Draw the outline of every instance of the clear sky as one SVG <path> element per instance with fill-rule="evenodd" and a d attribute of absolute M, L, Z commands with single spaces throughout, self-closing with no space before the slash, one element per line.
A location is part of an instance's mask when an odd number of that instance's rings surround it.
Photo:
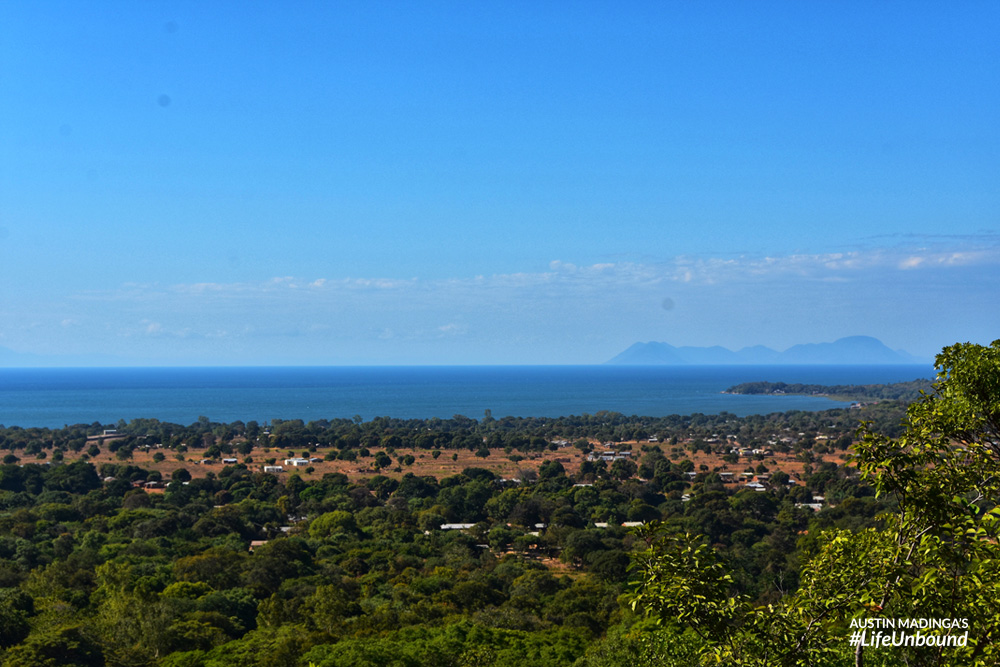
<path fill-rule="evenodd" d="M 11 1 L 0 3 L 0 349 L 0 363 L 134 365 L 601 363 L 637 341 L 782 348 L 864 334 L 926 358 L 955 341 L 989 342 L 1000 337 L 1000 10 L 998 2 L 186 2 Z"/>

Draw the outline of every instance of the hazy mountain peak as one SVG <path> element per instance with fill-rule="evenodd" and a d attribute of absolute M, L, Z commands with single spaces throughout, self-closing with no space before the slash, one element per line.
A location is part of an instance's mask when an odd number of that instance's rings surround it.
<path fill-rule="evenodd" d="M 745 347 L 735 352 L 719 346 L 705 347 L 675 347 L 667 343 L 659 342 L 636 343 L 606 363 L 613 364 L 641 365 L 722 364 L 904 364 L 921 363 L 921 360 L 903 351 L 893 351 L 875 337 L 859 335 L 841 338 L 833 342 L 797 344 L 782 352 L 760 345 Z"/>

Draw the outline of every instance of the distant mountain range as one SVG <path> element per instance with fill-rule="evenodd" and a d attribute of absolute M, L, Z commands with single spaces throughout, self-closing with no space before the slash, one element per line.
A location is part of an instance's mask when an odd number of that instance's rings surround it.
<path fill-rule="evenodd" d="M 810 365 L 835 364 L 917 364 L 926 362 L 902 350 L 897 351 L 890 349 L 877 339 L 869 336 L 852 336 L 839 339 L 831 343 L 813 343 L 796 345 L 782 352 L 763 346 L 747 347 L 735 352 L 719 346 L 707 347 L 677 347 L 661 342 L 636 343 L 606 363 L 625 365 L 731 365 L 746 364 L 779 365 L 805 364 Z"/>

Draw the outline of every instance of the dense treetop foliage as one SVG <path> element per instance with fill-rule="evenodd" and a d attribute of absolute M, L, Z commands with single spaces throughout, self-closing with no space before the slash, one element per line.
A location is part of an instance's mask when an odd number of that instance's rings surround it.
<path fill-rule="evenodd" d="M 279 420 L 223 424 L 203 418 L 188 426 L 148 419 L 50 429 L 0 428 L 0 662 L 6 665 L 204 666 L 409 665 L 576 665 L 665 664 L 666 657 L 695 665 L 728 621 L 721 615 L 697 633 L 675 619 L 654 628 L 632 596 L 647 575 L 628 567 L 655 539 L 623 523 L 663 526 L 672 535 L 701 535 L 688 541 L 715 579 L 710 590 L 750 607 L 783 605 L 815 571 L 810 564 L 829 551 L 828 534 L 862 534 L 904 503 L 887 492 L 877 497 L 882 481 L 846 462 L 861 418 L 887 442 L 903 434 L 904 402 L 885 401 L 864 408 L 737 417 L 730 414 L 650 418 L 606 412 L 553 419 L 484 418 Z M 484 463 L 447 476 L 418 475 L 398 449 L 437 455 L 463 449 L 511 459 L 530 457 L 537 465 L 517 480 L 503 479 Z M 264 451 L 285 450 L 357 462 L 364 474 L 271 474 L 260 471 Z M 170 459 L 237 460 L 192 477 L 186 462 L 162 473 L 134 463 L 139 450 Z M 628 450 L 633 455 L 609 463 L 594 455 L 569 471 L 557 458 L 567 443 L 585 452 Z M 798 481 L 779 471 L 767 450 L 793 457 L 803 466 Z M 726 470 L 744 472 L 758 487 L 726 479 Z M 694 465 L 695 455 L 716 457 L 717 465 Z"/>
<path fill-rule="evenodd" d="M 824 529 L 799 571 L 800 586 L 768 607 L 759 606 L 738 584 L 726 553 L 708 544 L 712 540 L 681 532 L 668 524 L 655 525 L 644 532 L 646 548 L 634 555 L 639 576 L 630 598 L 632 607 L 676 626 L 675 636 L 697 635 L 687 656 L 679 661 L 664 653 L 658 664 L 803 665 L 997 665 L 1000 628 L 1000 340 L 987 347 L 963 343 L 946 348 L 935 361 L 940 374 L 933 390 L 909 407 L 902 436 L 891 438 L 865 424 L 856 451 L 862 483 L 871 483 L 886 504 L 872 525 Z M 875 648 L 863 640 L 850 647 L 847 637 L 864 627 L 873 639 L 877 628 L 892 628 L 899 619 L 944 622 L 927 634 L 937 640 L 925 645 L 904 643 L 904 631 L 894 632 L 892 646 Z"/>

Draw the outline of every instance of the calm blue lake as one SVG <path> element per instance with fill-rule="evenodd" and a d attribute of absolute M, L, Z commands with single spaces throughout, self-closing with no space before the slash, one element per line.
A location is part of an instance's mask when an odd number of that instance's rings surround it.
<path fill-rule="evenodd" d="M 408 367 L 289 367 L 0 369 L 0 425 L 59 427 L 69 424 L 100 422 L 105 424 L 142 417 L 183 424 L 194 423 L 201 414 L 215 421 L 338 418 L 388 416 L 404 418 L 448 418 L 457 414 L 479 419 L 488 408 L 494 416 L 536 416 L 555 417 L 606 410 L 645 416 L 730 412 L 741 416 L 791 410 L 822 410 L 843 405 L 821 397 L 779 396 L 736 396 L 719 393 L 733 384 L 750 381 L 776 381 L 827 384 L 886 383 L 933 377 L 931 366 L 554 366 Z"/>

